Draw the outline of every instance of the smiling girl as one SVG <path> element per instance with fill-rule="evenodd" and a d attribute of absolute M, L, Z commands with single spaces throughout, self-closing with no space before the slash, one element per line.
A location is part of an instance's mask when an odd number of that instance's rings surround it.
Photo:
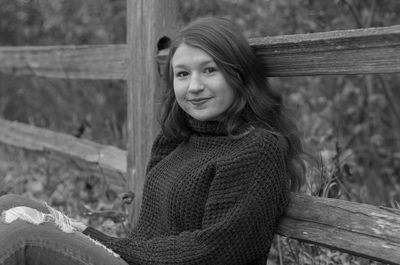
<path fill-rule="evenodd" d="M 173 88 L 177 103 L 186 113 L 195 119 L 202 121 L 222 119 L 225 112 L 232 104 L 235 96 L 233 90 L 228 83 L 211 56 L 201 49 L 182 43 L 177 49 L 172 59 L 171 63 L 173 74 Z"/>
<path fill-rule="evenodd" d="M 229 20 L 218 18 L 202 18 L 193 22 L 183 29 L 170 48 L 166 72 L 167 87 L 160 121 L 162 130 L 153 143 L 151 157 L 147 167 L 142 206 L 138 223 L 126 238 L 113 238 L 81 223 L 69 222 L 73 227 L 118 254 L 122 259 L 114 257 L 115 263 L 124 261 L 130 264 L 185 264 L 190 265 L 221 264 L 265 264 L 278 221 L 288 205 L 290 189 L 295 190 L 301 184 L 303 161 L 299 158 L 303 152 L 294 124 L 285 116 L 281 95 L 268 86 L 262 64 L 243 36 Z M 61 252 L 74 258 L 74 264 L 100 264 L 95 261 L 96 254 L 78 248 L 76 242 L 86 242 L 78 231 L 75 236 L 52 229 L 55 234 L 54 243 L 61 241 L 68 245 L 46 252 L 46 257 Z M 45 252 L 45 246 L 38 244 L 37 253 Z M 98 257 L 107 255 L 106 251 L 97 249 Z M 0 211 L 5 208 L 6 203 L 0 199 Z M 5 237 L 1 233 L 5 225 L 0 223 L 0 239 Z M 52 259 L 52 264 L 67 264 Z M 43 228 L 42 237 L 47 235 Z M 29 248 L 32 243 L 22 246 Z"/>

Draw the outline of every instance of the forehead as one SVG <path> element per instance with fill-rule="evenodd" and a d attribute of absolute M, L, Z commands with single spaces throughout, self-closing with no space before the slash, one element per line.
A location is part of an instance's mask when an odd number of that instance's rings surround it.
<path fill-rule="evenodd" d="M 196 47 L 191 46 L 184 43 L 183 43 L 179 45 L 172 58 L 172 66 L 175 67 L 192 65 L 199 64 L 205 64 L 210 62 L 214 62 L 213 58 L 207 53 L 201 49 Z"/>

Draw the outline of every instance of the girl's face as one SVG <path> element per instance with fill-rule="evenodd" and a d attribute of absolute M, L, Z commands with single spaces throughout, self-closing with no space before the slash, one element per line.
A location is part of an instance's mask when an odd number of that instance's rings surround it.
<path fill-rule="evenodd" d="M 186 44 L 182 43 L 177 49 L 172 59 L 173 79 L 173 84 L 175 96 L 178 104 L 185 112 L 195 119 L 202 121 L 215 120 L 219 120 L 227 109 L 231 106 L 234 100 L 235 93 L 210 55 L 198 48 L 193 47 Z"/>

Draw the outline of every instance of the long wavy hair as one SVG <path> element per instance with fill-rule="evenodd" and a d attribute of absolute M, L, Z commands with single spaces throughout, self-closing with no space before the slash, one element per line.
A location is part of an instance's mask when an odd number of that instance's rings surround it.
<path fill-rule="evenodd" d="M 257 127 L 262 127 L 286 139 L 287 161 L 292 191 L 300 188 L 304 175 L 304 162 L 301 157 L 303 150 L 296 126 L 286 113 L 283 103 L 282 95 L 271 89 L 265 77 L 265 72 L 260 60 L 250 46 L 246 39 L 233 23 L 224 18 L 206 17 L 195 20 L 182 29 L 176 39 L 172 42 L 167 60 L 166 71 L 165 75 L 167 86 L 164 96 L 160 120 L 163 133 L 169 137 L 177 139 L 184 139 L 192 133 L 186 123 L 187 115 L 180 107 L 176 101 L 173 86 L 173 71 L 171 61 L 179 45 L 183 43 L 190 46 L 201 49 L 212 57 L 228 83 L 235 93 L 235 98 L 233 103 L 226 111 L 222 120 L 229 135 L 234 135 L 234 133 L 243 122 L 249 122 Z"/>

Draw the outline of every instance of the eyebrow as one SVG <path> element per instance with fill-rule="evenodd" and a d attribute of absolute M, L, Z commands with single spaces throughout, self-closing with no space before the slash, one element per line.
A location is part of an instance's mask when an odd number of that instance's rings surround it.
<path fill-rule="evenodd" d="M 215 64 L 214 60 L 207 60 L 202 62 L 201 61 L 200 66 L 202 66 L 206 65 L 210 63 L 214 63 Z M 179 64 L 175 65 L 172 65 L 173 68 L 185 68 L 188 66 L 185 64 Z"/>

